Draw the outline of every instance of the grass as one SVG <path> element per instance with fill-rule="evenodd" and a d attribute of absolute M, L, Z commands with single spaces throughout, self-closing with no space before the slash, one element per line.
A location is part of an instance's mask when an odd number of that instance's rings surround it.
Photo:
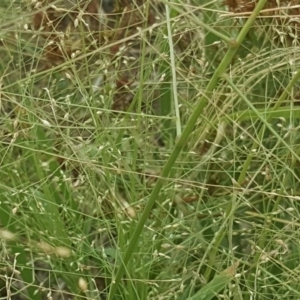
<path fill-rule="evenodd" d="M 73 45 L 81 46 L 52 67 L 44 68 L 44 53 L 51 40 L 30 25 L 34 12 L 27 1 L 3 1 L 0 7 L 1 31 L 0 62 L 0 179 L 0 299 L 179 299 L 299 299 L 298 273 L 300 256 L 298 251 L 299 187 L 299 73 L 298 40 L 293 33 L 294 25 L 260 13 L 267 1 L 260 0 L 247 19 L 228 17 L 226 6 L 214 1 L 189 4 L 162 2 L 167 8 L 154 7 L 158 15 L 169 14 L 150 27 L 143 27 L 117 41 L 109 40 L 93 47 L 94 38 L 79 18 L 76 33 L 68 32 Z M 121 47 L 113 58 L 109 50 L 125 40 L 139 45 L 139 54 L 124 52 Z M 194 35 L 194 40 L 188 41 L 189 35 Z"/>

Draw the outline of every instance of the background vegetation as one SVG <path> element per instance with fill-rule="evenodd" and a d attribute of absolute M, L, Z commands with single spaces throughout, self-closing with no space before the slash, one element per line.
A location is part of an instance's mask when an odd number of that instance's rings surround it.
<path fill-rule="evenodd" d="M 298 29 L 299 1 L 237 1 L 145 2 L 102 2 L 102 10 L 98 1 L 17 1 L 2 0 L 0 7 L 0 220 L 0 299 L 240 299 L 299 299 L 299 215 L 299 89 L 300 65 Z"/>

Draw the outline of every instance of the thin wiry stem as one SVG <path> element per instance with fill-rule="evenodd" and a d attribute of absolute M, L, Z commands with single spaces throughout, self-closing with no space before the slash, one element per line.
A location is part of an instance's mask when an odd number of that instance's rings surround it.
<path fill-rule="evenodd" d="M 178 99 L 177 82 L 176 69 L 174 52 L 174 48 L 172 36 L 171 22 L 170 17 L 170 10 L 168 5 L 166 5 L 167 26 L 168 36 L 170 55 L 171 64 L 172 80 L 172 88 L 175 112 L 176 120 L 176 135 L 178 138 L 181 134 L 181 123 L 180 116 Z"/>
<path fill-rule="evenodd" d="M 193 113 L 190 117 L 182 133 L 174 147 L 174 148 L 163 168 L 161 175 L 152 191 L 152 192 L 133 234 L 119 268 L 113 283 L 111 287 L 108 299 L 113 300 L 115 295 L 130 259 L 136 247 L 140 235 L 148 218 L 153 206 L 158 200 L 160 191 L 169 175 L 173 166 L 187 141 L 194 128 L 196 122 L 208 103 L 208 100 L 218 83 L 220 77 L 225 71 L 231 62 L 241 44 L 255 21 L 256 17 L 263 8 L 267 1 L 268 0 L 260 0 L 257 4 L 252 14 L 247 21 L 236 39 L 231 45 L 220 64 L 214 73 L 196 107 Z"/>

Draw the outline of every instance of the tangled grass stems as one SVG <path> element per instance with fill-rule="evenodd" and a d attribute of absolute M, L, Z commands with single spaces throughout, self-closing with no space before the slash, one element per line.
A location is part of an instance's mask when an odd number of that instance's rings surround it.
<path fill-rule="evenodd" d="M 171 172 L 173 166 L 177 158 L 185 145 L 186 142 L 191 133 L 196 122 L 209 100 L 207 100 L 219 81 L 220 77 L 225 71 L 238 49 L 238 47 L 243 41 L 255 20 L 256 17 L 263 8 L 267 0 L 260 0 L 255 9 L 243 27 L 240 33 L 232 44 L 234 45 L 229 48 L 221 63 L 213 75 L 207 86 L 203 96 L 200 99 L 198 104 L 193 113 L 190 117 L 186 125 L 169 158 L 164 166 L 160 176 L 153 189 L 146 206 L 133 233 L 127 249 L 122 260 L 122 264 L 117 272 L 115 280 L 111 287 L 109 295 L 109 299 L 113 299 L 117 290 L 126 267 L 133 253 L 140 235 L 148 218 L 152 208 L 157 200 L 160 191 L 163 186 L 165 178 L 168 178 Z M 204 278 L 208 278 L 211 269 L 208 267 Z M 232 209 L 229 209 L 229 217 L 232 213 Z M 223 234 L 217 234 L 219 241 L 219 237 Z M 210 255 L 213 260 L 215 255 Z M 222 232 L 223 228 L 219 231 Z M 218 240 L 216 244 L 219 244 Z"/>

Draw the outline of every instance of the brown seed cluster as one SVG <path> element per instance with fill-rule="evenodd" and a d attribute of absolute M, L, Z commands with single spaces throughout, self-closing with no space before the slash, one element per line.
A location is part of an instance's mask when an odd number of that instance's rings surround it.
<path fill-rule="evenodd" d="M 65 1 L 43 0 L 34 6 L 33 27 L 46 40 L 45 51 L 45 60 L 51 65 L 60 63 L 71 56 L 76 51 L 88 46 L 93 47 L 102 45 L 106 43 L 111 43 L 111 53 L 114 54 L 118 51 L 120 46 L 117 42 L 122 39 L 135 33 L 138 28 L 144 27 L 154 23 L 154 17 L 152 11 L 145 12 L 143 6 L 145 7 L 143 0 L 134 1 L 128 0 L 101 0 L 83 0 L 79 1 L 73 0 Z"/>
<path fill-rule="evenodd" d="M 132 96 L 128 89 L 135 80 L 138 68 L 137 66 L 128 66 L 123 64 L 121 57 L 133 57 L 130 53 L 130 49 L 135 47 L 140 50 L 140 40 L 138 30 L 151 26 L 155 21 L 155 16 L 153 6 L 153 0 L 60 0 L 42 0 L 34 5 L 33 10 L 34 12 L 32 22 L 33 28 L 42 41 L 41 49 L 43 49 L 42 60 L 42 69 L 47 69 L 55 65 L 59 65 L 65 61 L 80 54 L 88 55 L 94 51 L 99 49 L 101 55 L 105 54 L 118 74 L 116 80 L 116 93 L 114 94 L 113 105 L 113 110 L 126 110 L 132 100 Z"/>
<path fill-rule="evenodd" d="M 269 24 L 274 31 L 274 38 L 281 42 L 285 41 L 291 43 L 297 39 L 299 35 L 300 24 L 298 19 L 300 14 L 299 0 L 268 0 L 264 8 L 259 15 L 263 17 L 262 21 L 265 24 Z M 225 0 L 225 4 L 228 6 L 229 10 L 235 14 L 248 16 L 254 9 L 258 1 L 259 0 Z M 279 31 L 275 29 L 279 27 Z"/>
<path fill-rule="evenodd" d="M 299 15 L 300 9 L 299 7 L 293 7 L 295 6 L 299 6 L 299 1 L 297 0 L 268 0 L 264 8 L 264 9 L 263 15 L 271 16 L 272 15 L 277 15 L 280 11 L 281 13 L 283 12 L 290 16 Z M 243 13 L 243 12 L 248 13 L 253 11 L 258 1 L 259 0 L 225 0 L 225 4 L 228 6 L 229 10 L 233 12 L 238 13 L 238 12 Z"/>
<path fill-rule="evenodd" d="M 76 32 L 81 24 L 85 24 L 87 28 L 83 29 L 82 32 L 86 32 L 87 36 L 91 32 L 96 29 L 99 22 L 96 17 L 98 14 L 98 0 L 92 0 L 85 7 L 83 4 L 75 5 L 68 1 L 60 2 L 53 0 L 44 0 L 35 4 L 34 11 L 35 11 L 32 22 L 34 28 L 44 40 L 44 59 L 47 65 L 46 67 L 61 63 L 65 58 L 70 58 L 73 52 L 80 49 L 81 43 L 81 39 Z"/>

